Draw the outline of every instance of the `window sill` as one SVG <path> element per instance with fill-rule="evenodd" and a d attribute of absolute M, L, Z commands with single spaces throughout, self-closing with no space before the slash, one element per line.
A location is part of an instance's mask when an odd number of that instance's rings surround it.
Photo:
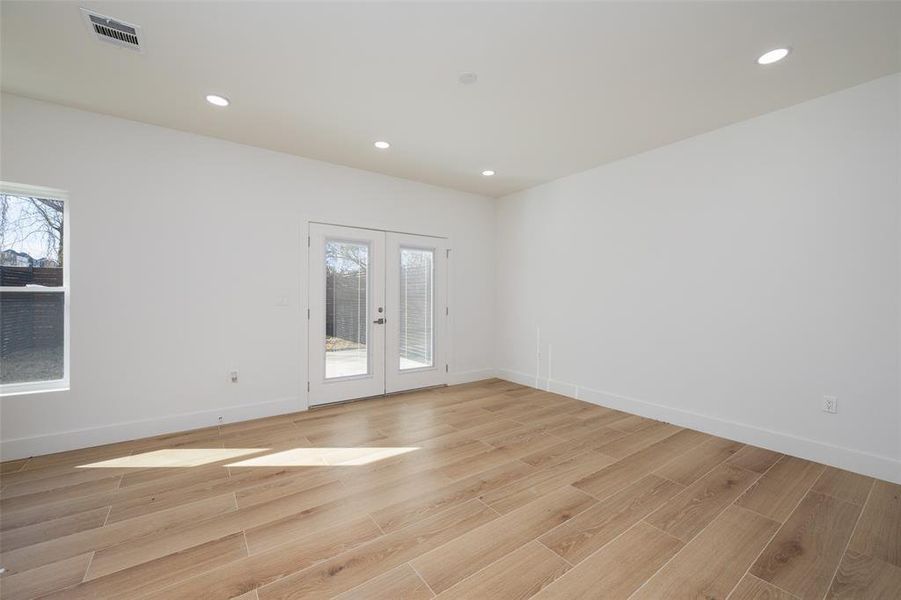
<path fill-rule="evenodd" d="M 60 380 L 58 381 L 21 383 L 13 384 L 0 385 L 0 397 L 33 394 L 56 392 L 69 390 L 69 380 Z"/>

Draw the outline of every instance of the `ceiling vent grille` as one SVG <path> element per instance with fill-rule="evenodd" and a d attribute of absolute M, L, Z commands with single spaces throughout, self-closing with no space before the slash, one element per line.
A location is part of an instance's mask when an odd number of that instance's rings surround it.
<path fill-rule="evenodd" d="M 87 24 L 99 40 L 138 52 L 142 51 L 140 43 L 141 27 L 81 8 L 82 13 Z"/>

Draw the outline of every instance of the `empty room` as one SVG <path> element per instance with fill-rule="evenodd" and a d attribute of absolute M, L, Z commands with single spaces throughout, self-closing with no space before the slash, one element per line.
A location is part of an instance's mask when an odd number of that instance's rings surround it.
<path fill-rule="evenodd" d="M 0 0 L 0 599 L 369 600 L 901 600 L 901 1 L 550 1 Z"/>

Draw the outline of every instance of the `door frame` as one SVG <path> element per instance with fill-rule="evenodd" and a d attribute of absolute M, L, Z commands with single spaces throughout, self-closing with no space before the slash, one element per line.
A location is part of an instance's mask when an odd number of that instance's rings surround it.
<path fill-rule="evenodd" d="M 406 235 L 420 237 L 435 238 L 443 246 L 445 265 L 442 285 L 444 292 L 444 312 L 440 311 L 441 299 L 436 299 L 436 329 L 440 325 L 444 338 L 443 352 L 436 352 L 436 366 L 442 374 L 438 386 L 447 385 L 453 346 L 450 334 L 453 315 L 450 309 L 451 298 L 452 250 L 449 236 L 429 233 L 415 233 L 371 226 L 359 226 L 333 222 L 325 219 L 307 218 L 304 223 L 303 234 L 306 238 L 306 261 L 307 267 L 305 280 L 301 282 L 306 296 L 306 310 L 305 331 L 302 335 L 306 354 L 307 377 L 305 399 L 305 409 L 373 397 L 368 395 L 329 402 L 312 403 L 311 379 L 313 358 L 312 340 L 313 334 L 311 325 L 313 321 L 312 316 L 311 285 L 313 274 L 311 234 L 312 225 L 371 231 L 375 233 Z M 383 374 L 385 389 L 376 397 L 381 397 L 393 393 L 401 393 L 406 390 L 395 392 L 387 392 L 387 374 Z M 384 259 L 387 260 L 387 244 L 383 244 Z M 436 293 L 439 286 L 436 281 Z M 386 348 L 387 355 L 387 343 L 383 341 Z M 385 280 L 380 285 L 386 285 Z"/>

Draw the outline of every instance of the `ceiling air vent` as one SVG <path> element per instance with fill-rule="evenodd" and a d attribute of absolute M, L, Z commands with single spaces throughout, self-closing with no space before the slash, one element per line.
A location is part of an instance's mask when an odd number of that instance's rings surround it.
<path fill-rule="evenodd" d="M 105 16 L 82 8 L 81 10 L 86 22 L 99 40 L 136 51 L 141 52 L 140 40 L 141 30 L 139 26 Z"/>

